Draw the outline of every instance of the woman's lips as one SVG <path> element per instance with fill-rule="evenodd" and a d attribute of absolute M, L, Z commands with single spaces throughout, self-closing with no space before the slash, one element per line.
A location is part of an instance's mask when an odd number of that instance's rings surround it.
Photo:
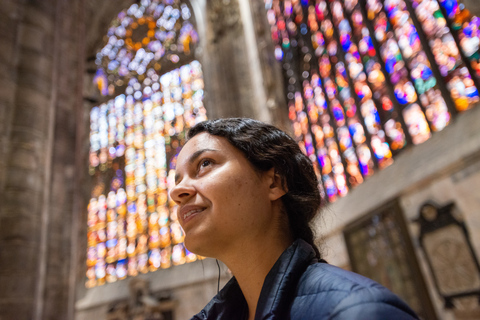
<path fill-rule="evenodd" d="M 179 214 L 179 216 L 183 223 L 184 224 L 189 221 L 194 217 L 205 210 L 205 208 L 204 207 L 194 206 L 186 206 L 182 208 L 181 207 Z"/>

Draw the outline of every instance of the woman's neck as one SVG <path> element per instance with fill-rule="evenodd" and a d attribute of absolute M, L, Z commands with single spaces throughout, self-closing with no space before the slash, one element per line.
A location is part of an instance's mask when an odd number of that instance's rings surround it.
<path fill-rule="evenodd" d="M 266 236 L 260 241 L 257 240 L 250 243 L 246 242 L 242 244 L 242 249 L 234 252 L 238 253 L 234 256 L 221 259 L 229 268 L 232 272 L 236 279 L 248 304 L 248 320 L 254 320 L 257 305 L 265 278 L 273 266 L 285 249 L 289 247 L 293 241 L 290 237 L 284 237 L 281 240 L 277 237 L 272 237 Z"/>

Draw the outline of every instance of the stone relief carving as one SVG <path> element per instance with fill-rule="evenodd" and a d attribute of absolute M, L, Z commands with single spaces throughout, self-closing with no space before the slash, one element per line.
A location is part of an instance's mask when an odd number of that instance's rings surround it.
<path fill-rule="evenodd" d="M 474 290 L 480 287 L 480 276 L 477 271 L 473 258 L 463 240 L 464 236 L 460 228 L 454 224 L 426 235 L 424 242 L 426 251 L 430 257 L 433 269 L 437 278 L 439 290 L 442 294 L 447 295 L 455 294 L 461 292 Z"/>
<path fill-rule="evenodd" d="M 480 266 L 477 259 L 469 238 L 468 231 L 463 221 L 463 218 L 457 207 L 453 202 L 443 206 L 440 206 L 431 201 L 428 201 L 421 206 L 419 218 L 415 220 L 420 224 L 420 244 L 424 252 L 431 271 L 434 277 L 435 284 L 438 292 L 444 300 L 446 308 L 457 308 L 457 311 L 463 311 L 459 309 L 465 301 L 471 301 L 466 297 L 474 297 L 477 301 L 477 308 L 480 295 Z"/>
<path fill-rule="evenodd" d="M 134 278 L 129 282 L 130 297 L 128 301 L 124 301 L 118 302 L 112 305 L 106 316 L 106 320 L 165 320 L 169 319 L 166 314 L 174 309 L 175 305 L 175 302 L 169 299 L 164 301 L 157 298 L 150 293 L 149 284 L 146 280 L 139 278 Z"/>

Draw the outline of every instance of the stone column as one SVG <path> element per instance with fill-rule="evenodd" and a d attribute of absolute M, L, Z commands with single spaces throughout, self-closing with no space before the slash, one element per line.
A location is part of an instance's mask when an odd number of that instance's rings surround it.
<path fill-rule="evenodd" d="M 205 85 L 205 102 L 209 118 L 240 116 L 255 118 L 272 123 L 272 117 L 267 106 L 268 96 L 265 89 L 265 80 L 262 67 L 262 62 L 258 53 L 255 25 L 255 18 L 251 15 L 250 1 L 228 0 L 208 0 L 205 7 L 205 34 L 201 35 L 202 52 L 199 57 L 204 71 Z"/>
<path fill-rule="evenodd" d="M 291 132 L 292 128 L 288 115 L 288 110 L 286 104 L 286 96 L 284 88 L 283 75 L 281 68 L 281 64 L 276 60 L 274 53 L 275 49 L 271 35 L 271 30 L 267 20 L 265 5 L 264 1 L 249 0 L 244 2 L 250 4 L 250 13 L 252 18 L 253 32 L 252 36 L 255 40 L 255 44 L 254 48 L 258 59 L 260 68 L 257 71 L 262 80 L 261 82 L 262 88 L 265 93 L 265 103 L 270 116 L 270 122 L 284 130 Z M 266 107 L 257 104 L 257 108 Z"/>
<path fill-rule="evenodd" d="M 464 3 L 466 8 L 471 12 L 471 14 L 478 16 L 476 17 L 480 16 L 480 3 L 476 0 L 463 0 L 463 4 Z M 460 2 L 462 2 L 461 0 Z"/>
<path fill-rule="evenodd" d="M 284 129 L 288 127 L 283 92 L 283 84 L 281 71 L 274 57 L 274 51 L 263 1 L 217 0 L 211 0 L 205 2 L 205 24 L 200 28 L 196 28 L 200 31 L 201 50 L 199 57 L 203 67 L 205 82 L 205 104 L 207 108 L 209 118 L 230 117 L 236 116 L 249 117 L 276 124 Z M 191 1 L 192 5 L 201 7 L 204 1 Z"/>
<path fill-rule="evenodd" d="M 84 51 L 85 25 L 84 0 L 58 0 L 60 4 L 57 10 L 56 29 L 58 42 L 55 48 L 59 53 L 56 57 L 55 62 L 58 72 L 54 85 L 56 89 L 54 129 L 51 154 L 51 181 L 48 216 L 49 221 L 46 242 L 46 260 L 44 300 L 42 319 L 73 319 L 74 305 L 77 280 L 75 277 L 77 268 L 77 242 L 86 241 L 86 237 L 78 239 L 79 218 L 84 212 L 81 203 L 81 195 L 84 179 L 87 175 L 88 159 L 79 152 L 84 146 L 88 146 L 88 134 L 85 129 L 89 127 L 88 112 L 83 106 L 83 79 L 85 55 Z"/>
<path fill-rule="evenodd" d="M 13 99 L 11 107 L 8 140 L 2 143 L 6 148 L 4 155 L 5 160 L 3 187 L 0 202 L 0 285 L 0 313 L 3 319 L 39 319 L 42 307 L 43 275 L 45 244 L 42 237 L 47 222 L 46 191 L 45 185 L 49 177 L 48 173 L 51 145 L 52 112 L 53 108 L 52 94 L 54 27 L 55 0 L 48 1 L 33 1 L 16 3 L 11 5 L 23 18 L 16 24 L 17 28 L 15 53 L 16 64 L 12 66 L 17 68 L 12 74 L 15 85 L 12 91 Z M 2 29 L 4 35 L 8 30 Z"/>
<path fill-rule="evenodd" d="M 73 166 L 75 162 L 75 112 L 77 87 L 81 85 L 76 67 L 82 53 L 78 51 L 77 12 L 79 1 L 47 0 L 13 1 L 3 1 L 0 10 L 0 43 L 2 55 L 0 59 L 0 123 L 0 212 L 0 316 L 1 320 L 14 319 L 67 319 L 71 245 Z"/>
<path fill-rule="evenodd" d="M 1 45 L 0 56 L 0 192 L 3 191 L 6 174 L 6 156 L 11 128 L 15 98 L 17 73 L 16 71 L 18 63 L 18 49 L 19 51 L 18 37 L 20 30 L 20 23 L 23 13 L 23 1 L 18 1 L 11 0 L 4 1 L 0 7 L 0 41 Z"/>
<path fill-rule="evenodd" d="M 249 97 L 250 93 L 250 86 L 246 85 L 244 80 L 249 78 L 248 68 L 245 51 L 245 38 L 243 31 L 238 0 L 214 0 L 206 2 L 205 34 L 201 38 L 202 47 L 201 60 L 205 81 L 207 115 L 211 118 L 234 116 L 254 116 Z"/>

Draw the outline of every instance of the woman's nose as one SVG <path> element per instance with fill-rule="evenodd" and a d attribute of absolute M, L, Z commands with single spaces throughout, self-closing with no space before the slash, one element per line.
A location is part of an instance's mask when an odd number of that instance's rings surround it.
<path fill-rule="evenodd" d="M 177 184 L 171 189 L 170 194 L 171 197 L 173 201 L 179 205 L 183 202 L 187 201 L 189 198 L 195 194 L 195 190 L 193 186 L 185 180 Z"/>

